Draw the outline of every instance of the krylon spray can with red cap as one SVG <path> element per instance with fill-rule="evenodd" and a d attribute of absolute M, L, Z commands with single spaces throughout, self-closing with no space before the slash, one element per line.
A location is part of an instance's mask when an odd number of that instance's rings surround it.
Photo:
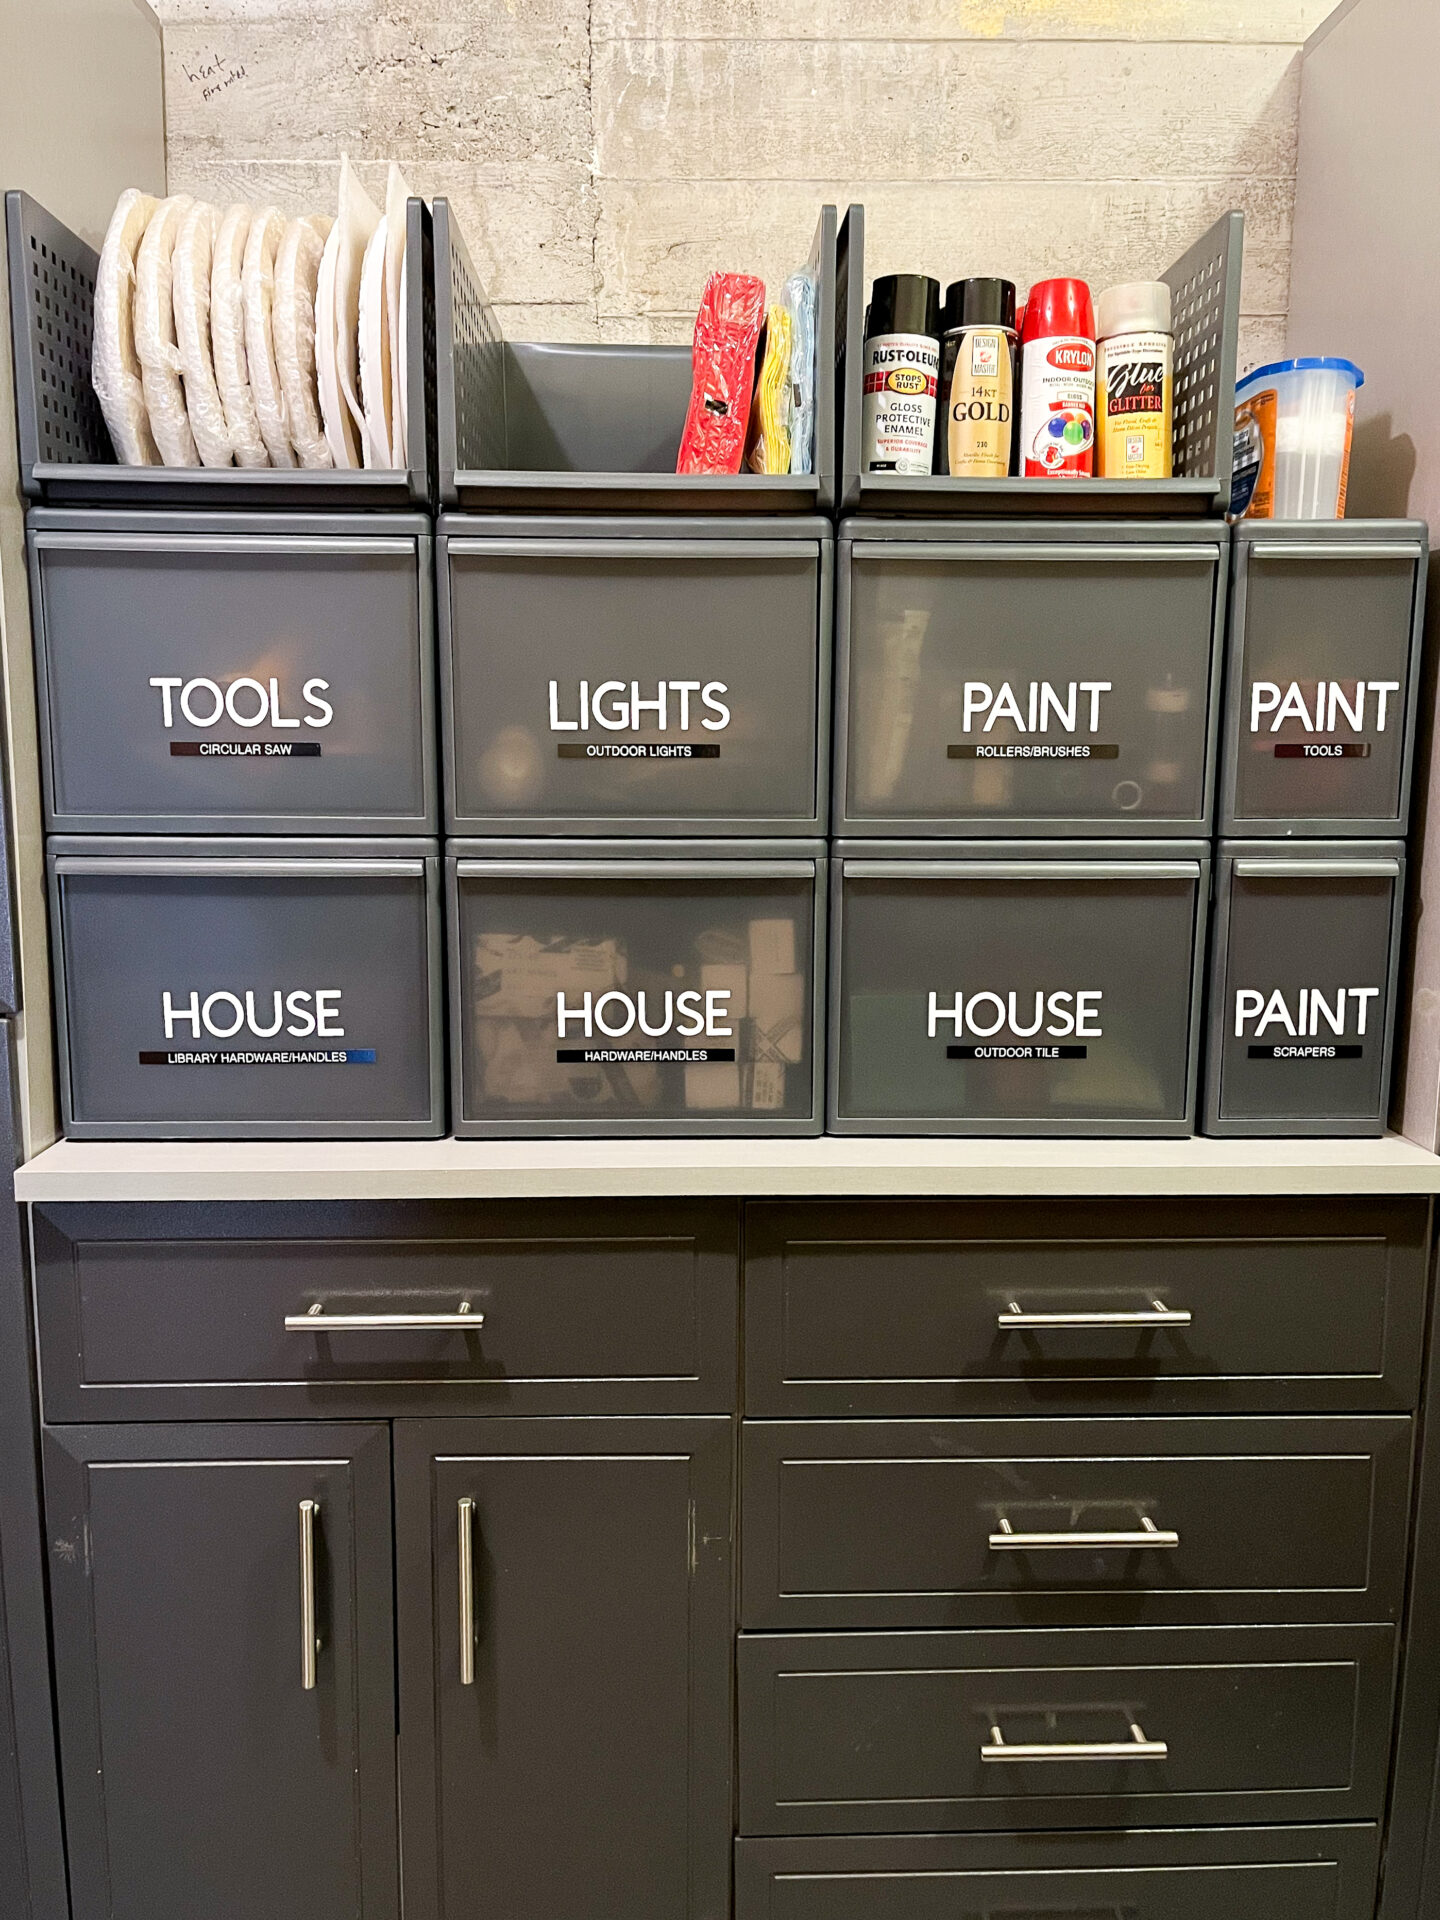
<path fill-rule="evenodd" d="M 1021 473 L 1026 477 L 1078 478 L 1091 476 L 1094 470 L 1096 378 L 1095 326 L 1091 294 L 1087 283 L 1070 277 L 1041 281 L 1031 289 L 1025 311 L 1022 351 Z"/>

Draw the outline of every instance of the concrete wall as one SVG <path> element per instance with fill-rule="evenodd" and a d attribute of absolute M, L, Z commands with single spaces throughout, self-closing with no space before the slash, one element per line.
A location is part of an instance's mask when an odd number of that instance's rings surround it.
<path fill-rule="evenodd" d="M 705 275 L 714 267 L 750 269 L 776 283 L 804 255 L 820 201 L 864 199 L 872 270 L 921 269 L 944 279 L 1001 271 L 1025 284 L 1047 272 L 1080 271 L 1098 284 L 1159 273 L 1225 208 L 1247 213 L 1244 364 L 1273 356 L 1283 347 L 1296 147 L 1300 44 L 1331 8 L 1328 0 L 791 0 L 156 0 L 166 28 L 171 187 L 223 198 L 272 198 L 288 210 L 333 206 L 336 160 L 345 148 L 374 181 L 398 158 L 417 192 L 448 194 L 508 334 L 538 339 L 685 339 Z"/>

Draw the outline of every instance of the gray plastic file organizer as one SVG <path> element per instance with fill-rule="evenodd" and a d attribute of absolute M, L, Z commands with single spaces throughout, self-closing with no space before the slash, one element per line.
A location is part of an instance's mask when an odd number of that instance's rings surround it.
<path fill-rule="evenodd" d="M 437 569 L 448 829 L 451 833 L 688 836 L 816 834 L 828 826 L 833 545 L 828 521 L 805 517 L 503 519 L 445 515 L 438 522 Z"/>
<path fill-rule="evenodd" d="M 352 841 L 60 836 L 49 842 L 48 860 L 62 1114 L 66 1136 L 82 1139 L 435 1138 L 445 1129 L 439 846 L 431 839 Z"/>
<path fill-rule="evenodd" d="M 1228 534 L 1215 522 L 951 522 L 855 519 L 842 522 L 837 549 L 838 619 L 835 833 L 854 837 L 1188 836 L 1208 831 L 1212 814 Z"/>
<path fill-rule="evenodd" d="M 822 206 L 807 264 L 817 276 L 817 342 L 814 471 L 808 475 L 679 476 L 674 470 L 691 388 L 691 347 L 605 344 L 555 345 L 506 340 L 445 198 L 435 199 L 439 503 L 469 510 L 811 513 L 834 505 L 836 463 L 835 314 L 836 208 Z"/>
<path fill-rule="evenodd" d="M 1213 1135 L 1378 1136 L 1385 1131 L 1389 1102 L 1403 928 L 1405 850 L 1402 842 L 1220 842 L 1216 871 L 1216 904 L 1211 947 L 1204 1131 Z"/>
<path fill-rule="evenodd" d="M 436 342 L 432 218 L 423 201 L 411 197 L 406 206 L 407 463 L 404 470 L 258 470 L 119 466 L 90 382 L 97 254 L 29 195 L 12 190 L 6 194 L 6 229 L 21 487 L 28 497 L 61 504 L 284 509 L 389 508 L 430 505 L 435 437 L 435 374 Z"/>
<path fill-rule="evenodd" d="M 634 841 L 604 842 L 460 840 L 447 843 L 453 1119 L 456 1136 L 815 1135 L 822 1131 L 825 847 L 816 841 Z"/>
<path fill-rule="evenodd" d="M 28 530 L 46 818 L 50 830 L 81 832 L 433 834 L 438 825 L 431 523 L 421 515 L 266 515 L 34 508 Z"/>
<path fill-rule="evenodd" d="M 1429 529 L 1420 521 L 1340 521 L 1328 522 L 1244 521 L 1235 527 L 1219 821 L 1222 834 L 1237 837 L 1400 837 L 1408 831 L 1421 669 Z"/>
<path fill-rule="evenodd" d="M 852 204 L 840 226 L 837 248 L 836 303 L 837 380 L 843 403 L 840 507 L 843 512 L 963 514 L 1223 516 L 1230 503 L 1235 383 L 1243 248 L 1243 216 L 1235 211 L 1224 216 L 1160 277 L 1172 288 L 1175 353 L 1174 412 L 1174 479 L 1146 481 L 1092 478 L 1058 481 L 1016 478 L 993 480 L 863 473 L 861 455 L 861 426 L 864 317 L 871 287 L 865 260 L 865 210 Z M 1056 231 L 1057 271 L 1063 272 L 1064 233 Z"/>
<path fill-rule="evenodd" d="M 969 846 L 840 842 L 833 847 L 828 1129 L 842 1134 L 1184 1136 L 1194 1131 L 1204 942 L 1210 866 L 1208 842 L 978 843 Z"/>

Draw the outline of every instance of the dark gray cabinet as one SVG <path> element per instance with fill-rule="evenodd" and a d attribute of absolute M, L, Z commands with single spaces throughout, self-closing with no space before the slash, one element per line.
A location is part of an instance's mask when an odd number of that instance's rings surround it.
<path fill-rule="evenodd" d="M 197 1920 L 197 1916 L 265 1916 L 265 1920 L 391 1920 L 397 1913 L 390 1459 L 383 1426 L 303 1425 L 51 1429 L 44 1439 L 55 1657 L 74 1920 Z"/>
<path fill-rule="evenodd" d="M 731 1424 L 727 1419 L 498 1421 L 404 1422 L 396 1427 L 402 1784 L 406 1920 L 463 1920 L 480 1913 L 582 1920 L 723 1920 L 728 1913 L 731 1816 Z"/>

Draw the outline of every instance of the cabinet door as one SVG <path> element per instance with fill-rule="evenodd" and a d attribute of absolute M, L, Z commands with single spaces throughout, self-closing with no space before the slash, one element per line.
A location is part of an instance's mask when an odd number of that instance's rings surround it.
<path fill-rule="evenodd" d="M 395 1818 L 392 1566 L 388 1433 L 380 1425 L 68 1428 L 44 1435 L 58 1697 L 74 1920 L 393 1920 L 398 1912 Z"/>
<path fill-rule="evenodd" d="M 722 1920 L 728 1915 L 731 1832 L 732 1426 L 725 1418 L 509 1420 L 396 1424 L 397 1545 L 406 1920 L 472 1920 L 478 1913 L 550 1920 Z"/>

